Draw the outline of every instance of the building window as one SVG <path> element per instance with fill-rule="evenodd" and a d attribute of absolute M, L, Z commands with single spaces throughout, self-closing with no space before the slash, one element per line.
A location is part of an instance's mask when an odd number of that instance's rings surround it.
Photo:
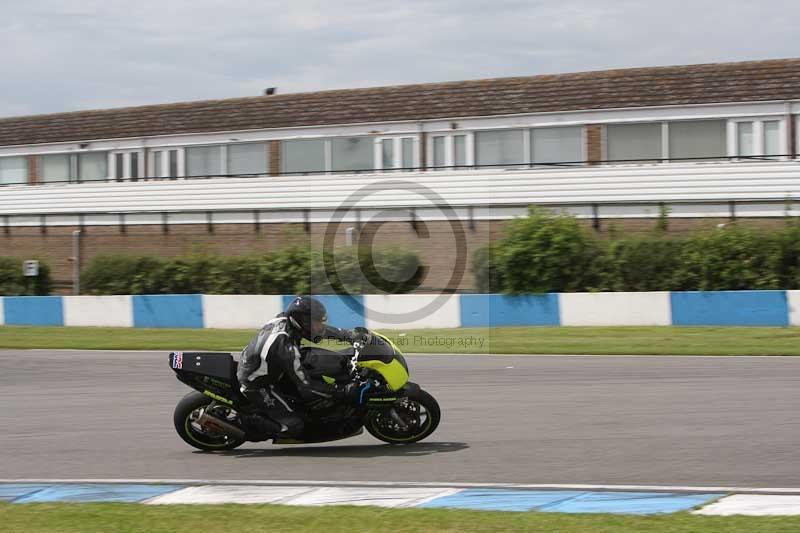
<path fill-rule="evenodd" d="M 457 168 L 464 168 L 467 164 L 467 135 L 452 135 L 453 149 L 453 158 L 452 165 Z"/>
<path fill-rule="evenodd" d="M 465 133 L 452 133 L 448 134 L 435 134 L 430 137 L 428 146 L 429 154 L 428 158 L 430 167 L 444 167 L 437 170 L 447 169 L 462 168 L 473 165 L 472 149 L 473 145 L 472 135 Z"/>
<path fill-rule="evenodd" d="M 737 155 L 742 156 L 753 156 L 756 152 L 755 148 L 754 127 L 753 122 L 737 122 Z"/>
<path fill-rule="evenodd" d="M 70 182 L 71 173 L 70 154 L 48 154 L 39 157 L 39 177 L 42 182 Z"/>
<path fill-rule="evenodd" d="M 583 135 L 583 127 L 543 127 L 530 130 L 531 154 L 533 163 L 555 163 L 584 162 Z"/>
<path fill-rule="evenodd" d="M 775 158 L 784 154 L 787 148 L 784 141 L 785 131 L 781 120 L 738 120 L 732 122 L 732 129 L 735 133 L 735 144 L 733 148 L 736 156 L 743 157 L 753 156 Z"/>
<path fill-rule="evenodd" d="M 183 175 L 182 166 L 183 159 L 181 155 L 182 148 L 165 148 L 163 149 L 150 149 L 149 154 L 148 171 L 147 176 L 157 178 L 176 178 Z"/>
<path fill-rule="evenodd" d="M 98 181 L 107 180 L 108 176 L 108 154 L 105 152 L 89 152 L 85 153 L 81 153 L 77 155 L 77 177 L 78 181 Z"/>
<path fill-rule="evenodd" d="M 345 138 L 335 138 L 331 140 L 331 170 L 336 171 L 371 171 L 375 169 L 374 160 L 374 144 L 372 139 L 368 137 L 347 137 Z"/>
<path fill-rule="evenodd" d="M 394 145 L 396 140 L 389 138 L 380 140 L 381 154 L 381 169 L 386 170 L 395 168 Z"/>
<path fill-rule="evenodd" d="M 0 158 L 0 185 L 15 184 L 22 184 L 27 183 L 28 171 L 28 164 L 27 157 L 22 156 L 16 157 L 4 157 Z"/>
<path fill-rule="evenodd" d="M 475 154 L 476 164 L 480 166 L 490 166 L 517 165 L 525 163 L 524 134 L 522 130 L 497 130 L 475 132 Z"/>
<path fill-rule="evenodd" d="M 413 138 L 401 138 L 401 148 L 402 152 L 401 157 L 401 168 L 408 169 L 412 169 L 418 166 L 417 162 L 417 157 L 414 152 L 415 150 L 415 143 Z"/>
<path fill-rule="evenodd" d="M 325 140 L 321 139 L 315 139 L 313 140 L 290 140 L 281 142 L 282 157 L 281 158 L 281 171 L 284 173 L 307 173 L 322 172 L 326 171 L 326 155 Z"/>
<path fill-rule="evenodd" d="M 764 154 L 768 156 L 777 156 L 782 155 L 783 150 L 781 149 L 780 134 L 780 121 L 764 121 L 763 124 Z"/>
<path fill-rule="evenodd" d="M 645 123 L 643 124 L 615 124 L 606 126 L 607 156 L 608 161 L 647 160 L 662 160 L 662 123 Z"/>
<path fill-rule="evenodd" d="M 447 137 L 443 136 L 434 136 L 432 139 L 432 166 L 436 169 L 442 169 L 439 167 L 444 167 L 447 165 L 446 148 L 446 141 Z"/>
<path fill-rule="evenodd" d="M 225 174 L 230 175 L 253 175 L 266 174 L 268 166 L 267 147 L 266 143 L 242 143 L 240 144 L 232 144 L 227 146 L 227 168 Z"/>
<path fill-rule="evenodd" d="M 189 147 L 185 148 L 186 160 L 186 173 L 188 177 L 220 176 L 225 174 L 225 170 L 223 166 L 222 146 L 211 146 Z"/>
<path fill-rule="evenodd" d="M 669 133 L 669 159 L 700 158 L 718 158 L 727 156 L 726 131 L 726 120 L 701 120 L 699 121 L 690 121 L 672 122 L 668 123 Z"/>
<path fill-rule="evenodd" d="M 415 139 L 411 137 L 386 137 L 386 138 L 376 138 L 375 163 L 375 168 L 384 170 L 401 169 L 410 170 L 416 167 Z"/>
<path fill-rule="evenodd" d="M 113 171 L 111 178 L 117 181 L 128 180 L 136 181 L 145 174 L 144 161 L 144 152 L 141 150 L 126 150 L 124 151 L 116 151 L 111 153 L 111 163 Z"/>

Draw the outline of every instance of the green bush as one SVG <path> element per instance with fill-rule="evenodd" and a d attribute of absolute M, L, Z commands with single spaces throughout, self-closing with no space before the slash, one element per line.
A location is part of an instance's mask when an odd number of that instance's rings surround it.
<path fill-rule="evenodd" d="M 528 218 L 515 220 L 509 226 L 504 237 L 475 253 L 473 257 L 473 271 L 479 291 L 514 293 L 559 292 L 605 290 L 620 291 L 790 289 L 800 288 L 800 223 L 791 221 L 784 228 L 770 231 L 750 228 L 738 223 L 730 223 L 710 231 L 698 232 L 688 236 L 672 237 L 665 232 L 666 223 L 660 220 L 652 234 L 619 237 L 616 232 L 608 241 L 583 229 L 574 217 L 532 210 Z"/>
<path fill-rule="evenodd" d="M 82 275 L 82 284 L 87 294 L 177 294 L 196 293 L 219 294 L 296 294 L 312 292 L 320 294 L 345 291 L 356 293 L 366 290 L 373 292 L 407 292 L 417 287 L 420 273 L 418 257 L 412 252 L 393 249 L 377 249 L 359 257 L 354 248 L 349 247 L 334 251 L 328 263 L 328 271 L 322 253 L 303 247 L 290 247 L 276 252 L 257 256 L 223 257 L 212 255 L 196 255 L 167 259 L 145 256 L 101 256 L 92 260 Z M 337 274 L 339 278 L 329 279 L 328 272 Z M 379 278 L 385 281 L 376 285 L 370 282 Z"/>
<path fill-rule="evenodd" d="M 779 254 L 777 232 L 756 231 L 733 223 L 714 231 L 697 234 L 686 241 L 673 275 L 675 290 L 734 290 L 757 289 L 782 289 L 777 273 L 773 267 Z"/>
<path fill-rule="evenodd" d="M 371 293 L 385 293 L 394 294 L 410 292 L 419 286 L 425 272 L 416 254 L 410 251 L 393 248 L 378 248 L 370 250 L 362 250 L 357 247 L 346 247 L 316 256 L 314 265 L 313 280 L 310 292 L 319 294 L 332 293 L 362 294 Z"/>
<path fill-rule="evenodd" d="M 504 290 L 512 293 L 571 292 L 597 288 L 602 281 L 604 250 L 599 241 L 580 225 L 574 217 L 555 215 L 543 210 L 531 209 L 528 217 L 512 221 L 505 236 L 498 244 L 495 256 L 502 277 Z"/>
<path fill-rule="evenodd" d="M 476 250 L 473 254 L 473 271 L 475 282 L 475 287 L 477 292 L 486 293 L 495 293 L 503 291 L 504 282 L 501 269 L 498 263 L 499 247 L 494 243 Z"/>
<path fill-rule="evenodd" d="M 673 275 L 678 266 L 684 241 L 655 236 L 639 236 L 612 240 L 607 246 L 608 250 L 604 267 L 604 285 L 607 289 L 615 291 L 649 291 L 672 290 L 674 286 Z"/>
<path fill-rule="evenodd" d="M 25 277 L 23 274 L 23 260 L 9 257 L 0 257 L 0 295 L 8 296 L 27 295 L 49 295 L 51 287 L 50 269 L 47 263 L 39 261 L 39 274 L 35 277 Z"/>

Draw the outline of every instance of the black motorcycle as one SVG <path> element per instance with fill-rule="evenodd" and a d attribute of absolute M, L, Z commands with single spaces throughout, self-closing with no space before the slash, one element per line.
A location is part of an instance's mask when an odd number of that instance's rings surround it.
<path fill-rule="evenodd" d="M 169 363 L 179 380 L 195 390 L 187 394 L 177 405 L 174 412 L 175 429 L 182 439 L 193 447 L 206 451 L 231 450 L 250 440 L 272 440 L 273 444 L 294 444 L 326 442 L 352 437 L 363 433 L 364 427 L 374 437 L 391 444 L 409 444 L 422 440 L 434 432 L 440 422 L 440 409 L 436 399 L 409 380 L 408 365 L 400 350 L 386 337 L 373 332 L 368 343 L 358 342 L 342 351 L 332 351 L 315 347 L 301 347 L 301 361 L 310 378 L 333 384 L 359 379 L 366 384 L 357 406 L 334 403 L 321 409 L 311 410 L 304 407 L 294 386 L 288 379 L 279 380 L 277 386 L 297 413 L 304 413 L 305 425 L 304 434 L 296 439 L 260 435 L 250 439 L 241 417 L 254 411 L 254 406 L 241 394 L 237 376 L 237 363 L 230 353 L 186 352 L 169 353 Z"/>

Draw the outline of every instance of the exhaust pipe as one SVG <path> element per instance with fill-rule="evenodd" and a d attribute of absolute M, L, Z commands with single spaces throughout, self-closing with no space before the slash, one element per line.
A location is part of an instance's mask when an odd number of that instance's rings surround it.
<path fill-rule="evenodd" d="M 240 428 L 228 422 L 213 416 L 204 411 L 202 415 L 196 420 L 201 427 L 215 431 L 224 434 L 226 434 L 238 440 L 245 440 L 246 436 L 245 432 Z"/>

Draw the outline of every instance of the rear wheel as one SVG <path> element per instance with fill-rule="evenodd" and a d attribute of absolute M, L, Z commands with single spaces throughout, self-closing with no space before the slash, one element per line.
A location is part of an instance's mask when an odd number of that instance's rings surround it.
<path fill-rule="evenodd" d="M 235 411 L 227 407 L 216 404 L 212 405 L 213 400 L 201 393 L 194 391 L 187 394 L 176 406 L 173 417 L 175 428 L 180 437 L 190 445 L 201 450 L 210 451 L 230 450 L 242 445 L 246 441 L 204 428 L 196 421 L 207 408 L 209 414 L 232 423 L 236 423 L 237 415 Z"/>
<path fill-rule="evenodd" d="M 378 439 L 391 444 L 409 444 L 420 441 L 434 432 L 440 421 L 440 409 L 437 401 L 428 393 L 420 389 L 400 399 L 388 409 L 369 411 L 365 424 L 367 431 Z"/>

